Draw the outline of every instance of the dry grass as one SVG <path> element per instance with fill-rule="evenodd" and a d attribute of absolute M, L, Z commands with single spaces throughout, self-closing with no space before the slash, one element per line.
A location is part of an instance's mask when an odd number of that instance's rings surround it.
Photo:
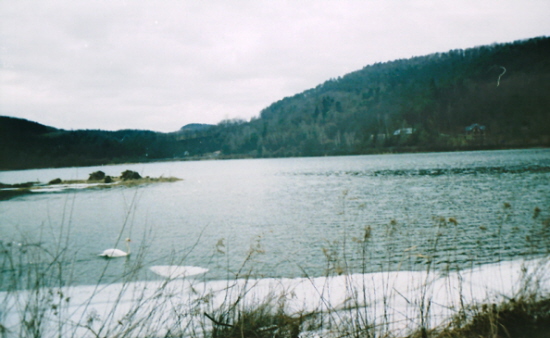
<path fill-rule="evenodd" d="M 443 338 L 461 338 L 476 337 L 499 338 L 546 338 L 550 336 L 550 299 L 544 299 L 538 300 L 531 297 L 516 300 L 514 299 L 498 304 L 484 304 L 471 309 L 472 317 L 467 320 L 456 318 L 453 326 L 440 330 L 433 330 L 429 333 L 420 331 L 414 333 L 410 338 L 420 338 L 424 337 Z"/>
<path fill-rule="evenodd" d="M 288 315 L 285 311 L 283 306 L 278 306 L 269 301 L 265 301 L 251 306 L 237 307 L 233 304 L 228 308 L 219 308 L 213 316 L 205 312 L 205 316 L 212 321 L 213 325 L 212 330 L 209 332 L 208 337 L 215 338 L 239 338 L 246 337 L 269 338 L 275 337 L 294 338 L 298 338 L 304 329 L 302 326 L 308 316 L 300 315 L 294 316 Z"/>
<path fill-rule="evenodd" d="M 85 180 L 77 181 L 63 181 L 63 183 L 72 184 L 86 183 L 95 184 L 99 184 L 90 188 L 106 188 L 120 186 L 127 186 L 127 187 L 143 185 L 157 183 L 165 183 L 181 181 L 182 179 L 174 177 L 161 177 L 155 178 L 146 176 L 148 177 L 137 179 L 128 180 L 124 180 L 119 177 L 113 177 L 112 183 L 105 183 L 102 181 L 89 181 L 91 180 L 83 181 Z"/>

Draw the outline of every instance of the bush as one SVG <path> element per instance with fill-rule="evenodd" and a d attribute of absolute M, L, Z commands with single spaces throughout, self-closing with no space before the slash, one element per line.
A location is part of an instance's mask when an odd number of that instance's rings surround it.
<path fill-rule="evenodd" d="M 122 180 L 126 181 L 127 180 L 135 180 L 140 179 L 142 178 L 139 173 L 129 170 L 125 170 L 121 175 Z"/>
<path fill-rule="evenodd" d="M 57 179 L 54 179 L 48 182 L 48 184 L 52 185 L 55 184 L 61 184 L 62 182 L 63 181 L 59 178 L 55 178 Z"/>
<path fill-rule="evenodd" d="M 99 181 L 104 179 L 105 177 L 105 173 L 101 171 L 97 171 L 92 173 L 89 175 L 88 181 Z"/>

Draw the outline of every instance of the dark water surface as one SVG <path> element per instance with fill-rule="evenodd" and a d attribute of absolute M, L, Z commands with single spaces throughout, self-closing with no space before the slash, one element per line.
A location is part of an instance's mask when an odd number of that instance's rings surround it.
<path fill-rule="evenodd" d="M 122 278 L 145 279 L 156 278 L 147 267 L 167 264 L 200 266 L 210 269 L 204 279 L 224 279 L 248 273 L 271 277 L 321 276 L 328 272 L 362 272 L 424 269 L 430 264 L 441 271 L 486 263 L 545 254 L 550 246 L 550 149 L 309 158 L 176 162 L 0 172 L 0 183 L 15 183 L 34 181 L 46 182 L 57 177 L 64 179 L 86 179 L 91 172 L 100 170 L 115 177 L 127 169 L 138 171 L 144 176 L 176 176 L 184 181 L 128 188 L 88 189 L 32 194 L 0 202 L 0 224 L 2 289 L 8 286 L 8 276 L 25 269 L 42 266 L 53 259 L 62 271 L 63 283 L 87 284 L 111 282 Z M 132 258 L 106 261 L 96 256 L 105 249 L 116 246 L 124 250 L 123 239 L 132 237 Z"/>

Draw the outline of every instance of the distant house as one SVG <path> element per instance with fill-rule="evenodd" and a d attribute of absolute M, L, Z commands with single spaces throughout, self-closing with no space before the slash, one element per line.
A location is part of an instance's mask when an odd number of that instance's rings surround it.
<path fill-rule="evenodd" d="M 486 127 L 477 123 L 472 124 L 472 125 L 465 127 L 465 130 L 466 134 L 473 135 L 481 135 L 485 133 Z"/>
<path fill-rule="evenodd" d="M 395 136 L 402 135 L 409 135 L 413 134 L 414 130 L 413 128 L 402 128 L 394 131 L 393 135 Z"/>

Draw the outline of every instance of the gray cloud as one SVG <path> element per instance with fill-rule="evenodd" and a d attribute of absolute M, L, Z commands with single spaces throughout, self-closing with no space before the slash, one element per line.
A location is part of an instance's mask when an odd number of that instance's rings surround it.
<path fill-rule="evenodd" d="M 454 49 L 544 35 L 550 31 L 546 16 L 550 11 L 550 3 L 545 0 L 522 1 L 506 0 L 472 1 L 385 0 L 363 1 L 250 1 L 96 1 L 80 2 L 60 0 L 56 1 L 0 1 L 0 114 L 22 117 L 65 129 L 97 128 L 110 130 L 131 128 L 173 131 L 190 122 L 216 123 L 225 118 L 250 118 L 274 101 L 315 86 L 332 77 L 343 75 L 372 63 Z"/>

